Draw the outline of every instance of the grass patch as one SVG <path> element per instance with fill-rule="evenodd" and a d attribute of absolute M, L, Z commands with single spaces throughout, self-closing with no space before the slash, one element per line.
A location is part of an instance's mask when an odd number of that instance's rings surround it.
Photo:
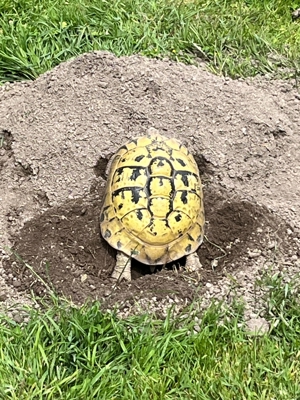
<path fill-rule="evenodd" d="M 102 313 L 97 303 L 80 309 L 72 308 L 56 304 L 43 314 L 31 310 L 30 322 L 21 326 L 2 316 L 0 331 L 0 398 L 21 400 L 42 399 L 171 399 L 251 399 L 268 400 L 273 398 L 277 400 L 298 399 L 300 394 L 300 341 L 298 332 L 300 328 L 300 309 L 295 299 L 295 294 L 289 286 L 282 286 L 278 279 L 269 281 L 270 292 L 269 313 L 272 323 L 271 333 L 260 337 L 248 337 L 243 327 L 241 306 L 231 312 L 224 312 L 220 306 L 211 306 L 202 319 L 199 333 L 194 333 L 195 318 L 191 315 L 174 319 L 169 316 L 163 322 L 146 315 L 119 320 L 114 313 Z"/>
<path fill-rule="evenodd" d="M 127 0 L 105 1 L 71 0 L 63 2 L 56 0 L 20 0 L 14 1 L 0 0 L 0 82 L 37 78 L 40 74 L 52 68 L 61 62 L 85 52 L 96 50 L 108 50 L 119 56 L 137 53 L 151 57 L 169 57 L 177 61 L 192 62 L 197 57 L 203 58 L 213 72 L 235 77 L 269 73 L 286 77 L 299 75 L 300 20 L 292 20 L 290 11 L 298 7 L 295 1 L 277 0 L 233 0 L 229 1 L 211 0 L 180 1 L 176 0 Z"/>

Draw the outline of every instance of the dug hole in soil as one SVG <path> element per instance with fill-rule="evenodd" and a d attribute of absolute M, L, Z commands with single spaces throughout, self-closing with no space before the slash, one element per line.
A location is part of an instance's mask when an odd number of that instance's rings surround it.
<path fill-rule="evenodd" d="M 52 290 L 80 305 L 87 300 L 100 300 L 104 309 L 117 307 L 121 315 L 150 311 L 162 316 L 171 304 L 177 312 L 193 301 L 207 303 L 213 298 L 229 301 L 237 295 L 245 302 L 250 316 L 263 312 L 263 290 L 257 283 L 266 271 L 284 274 L 286 281 L 296 280 L 300 264 L 300 135 L 299 130 L 300 96 L 293 82 L 271 81 L 264 79 L 236 80 L 215 76 L 204 69 L 167 61 L 152 60 L 138 56 L 118 58 L 108 52 L 93 52 L 64 63 L 32 82 L 6 84 L 0 88 L 0 243 L 2 254 L 0 274 L 0 309 L 6 309 L 16 303 L 31 304 L 31 292 L 42 297 Z M 103 174 L 108 159 L 120 146 L 133 137 L 143 135 L 149 127 L 155 127 L 165 136 L 177 138 L 189 148 L 198 163 L 203 183 L 206 220 L 205 239 L 198 252 L 203 268 L 200 279 L 184 270 L 184 260 L 151 273 L 147 267 L 134 262 L 132 283 L 123 282 L 114 289 L 110 276 L 117 254 L 99 235 L 99 216 L 105 185 Z M 36 272 L 46 284 L 36 277 Z"/>

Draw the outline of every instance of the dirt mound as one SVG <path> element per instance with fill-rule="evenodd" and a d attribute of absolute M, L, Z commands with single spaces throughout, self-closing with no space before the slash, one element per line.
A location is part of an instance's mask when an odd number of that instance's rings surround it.
<path fill-rule="evenodd" d="M 288 269 L 291 277 L 299 270 L 300 184 L 300 137 L 299 130 L 300 96 L 291 83 L 260 80 L 234 81 L 215 76 L 196 67 L 165 61 L 151 60 L 137 56 L 118 58 L 106 52 L 94 52 L 62 64 L 33 82 L 10 84 L 0 87 L 0 197 L 0 236 L 3 258 L 1 301 L 8 303 L 31 290 L 40 295 L 45 292 L 45 287 L 25 264 L 29 264 L 53 289 L 79 303 L 87 299 L 101 299 L 103 305 L 110 307 L 117 303 L 127 312 L 147 300 L 154 308 L 163 302 L 181 307 L 198 296 L 223 298 L 232 292 L 232 281 L 254 308 L 253 288 L 257 277 L 265 268 Z M 206 219 L 206 238 L 198 253 L 204 268 L 200 282 L 184 271 L 184 259 L 153 274 L 137 262 L 134 266 L 134 280 L 113 289 L 109 276 L 116 254 L 100 237 L 98 219 L 105 182 L 102 177 L 107 159 L 128 139 L 143 134 L 152 125 L 165 135 L 180 139 L 196 157 L 203 178 Z M 12 247 L 15 255 L 11 256 L 5 246 Z"/>

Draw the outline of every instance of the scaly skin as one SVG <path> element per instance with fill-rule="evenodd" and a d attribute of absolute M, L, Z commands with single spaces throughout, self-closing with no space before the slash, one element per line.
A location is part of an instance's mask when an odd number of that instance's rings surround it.
<path fill-rule="evenodd" d="M 111 276 L 114 279 L 118 281 L 124 280 L 129 281 L 131 281 L 131 258 L 123 253 L 122 252 L 118 252 L 117 254 L 117 258 L 115 267 Z"/>
<path fill-rule="evenodd" d="M 201 270 L 202 266 L 200 262 L 199 258 L 196 252 L 193 253 L 186 256 L 186 262 L 185 267 L 188 272 L 197 272 Z"/>

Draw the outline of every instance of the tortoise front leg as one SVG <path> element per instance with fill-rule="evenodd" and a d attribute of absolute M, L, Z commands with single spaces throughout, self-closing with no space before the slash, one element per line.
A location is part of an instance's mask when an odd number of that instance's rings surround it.
<path fill-rule="evenodd" d="M 112 274 L 111 277 L 119 281 L 123 280 L 123 279 L 127 281 L 131 281 L 131 258 L 121 252 L 118 252 L 117 255 L 116 260 L 116 264 Z"/>
<path fill-rule="evenodd" d="M 199 259 L 197 252 L 195 252 L 186 256 L 186 262 L 185 267 L 188 272 L 198 272 L 201 270 L 202 266 Z"/>

